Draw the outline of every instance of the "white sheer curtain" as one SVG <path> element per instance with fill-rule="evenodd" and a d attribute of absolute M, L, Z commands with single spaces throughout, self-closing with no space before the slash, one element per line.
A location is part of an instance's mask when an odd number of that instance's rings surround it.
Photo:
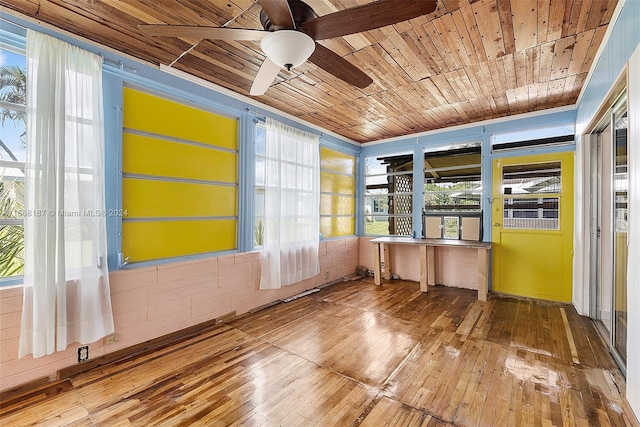
<path fill-rule="evenodd" d="M 268 118 L 266 124 L 265 165 L 265 205 L 264 234 L 260 289 L 276 289 L 314 276 L 319 273 L 318 251 L 319 239 L 319 137 Z"/>
<path fill-rule="evenodd" d="M 25 244 L 25 279 L 19 357 L 31 354 L 38 357 L 64 350 L 70 342 L 88 344 L 114 331 L 106 258 L 106 237 L 104 185 L 104 135 L 101 57 L 46 35 L 29 30 L 27 36 L 27 128 Z"/>

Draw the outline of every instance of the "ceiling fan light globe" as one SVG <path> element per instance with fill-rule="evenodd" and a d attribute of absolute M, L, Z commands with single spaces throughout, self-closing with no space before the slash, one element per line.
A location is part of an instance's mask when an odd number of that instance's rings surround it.
<path fill-rule="evenodd" d="M 286 69 L 294 68 L 304 63 L 311 55 L 315 49 L 315 42 L 311 37 L 299 31 L 291 30 L 279 30 L 271 33 L 262 39 L 261 43 L 261 47 L 266 56 L 273 62 L 279 66 Z"/>

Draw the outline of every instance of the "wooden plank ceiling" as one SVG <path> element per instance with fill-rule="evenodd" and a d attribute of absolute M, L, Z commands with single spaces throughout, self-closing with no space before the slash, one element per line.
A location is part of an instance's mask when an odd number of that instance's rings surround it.
<path fill-rule="evenodd" d="M 618 0 L 439 0 L 436 12 L 412 20 L 366 32 L 319 42 L 373 77 L 373 84 L 363 89 L 352 87 L 309 62 L 291 71 L 282 70 L 273 86 L 257 100 L 358 142 L 367 142 L 483 120 L 575 104 Z M 260 6 L 253 0 L 0 0 L 0 5 L 154 64 L 170 64 L 195 45 L 193 49 L 175 63 L 174 67 L 246 96 L 264 57 L 257 42 L 229 42 L 145 36 L 138 29 L 139 23 L 223 26 L 234 28 L 262 29 L 259 19 Z M 369 2 L 365 0 L 305 0 L 320 16 Z"/>

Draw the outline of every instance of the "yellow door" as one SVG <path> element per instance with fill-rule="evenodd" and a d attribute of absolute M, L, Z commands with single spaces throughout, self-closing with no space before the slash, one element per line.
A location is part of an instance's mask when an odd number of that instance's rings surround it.
<path fill-rule="evenodd" d="M 492 250 L 493 270 L 492 291 L 554 301 L 571 302 L 572 294 L 573 212 L 573 152 L 495 159 L 493 165 L 492 240 L 494 244 Z"/>

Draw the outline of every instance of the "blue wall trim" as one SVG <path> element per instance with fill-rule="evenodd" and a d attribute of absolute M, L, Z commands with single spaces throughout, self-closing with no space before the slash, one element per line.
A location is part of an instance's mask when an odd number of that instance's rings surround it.
<path fill-rule="evenodd" d="M 105 199 L 107 211 L 122 209 L 122 79 L 111 74 L 103 73 L 105 129 Z M 122 218 L 107 215 L 106 220 L 107 233 L 108 261 L 109 271 L 119 268 L 117 253 L 120 249 L 122 244 Z"/>
<path fill-rule="evenodd" d="M 255 140 L 256 132 L 255 127 L 256 119 L 254 115 L 246 112 L 242 117 L 240 124 L 241 130 L 241 140 L 239 158 L 240 162 L 238 171 L 243 175 L 238 179 L 239 183 L 238 230 L 238 249 L 243 252 L 254 250 L 254 241 L 255 189 Z"/>

